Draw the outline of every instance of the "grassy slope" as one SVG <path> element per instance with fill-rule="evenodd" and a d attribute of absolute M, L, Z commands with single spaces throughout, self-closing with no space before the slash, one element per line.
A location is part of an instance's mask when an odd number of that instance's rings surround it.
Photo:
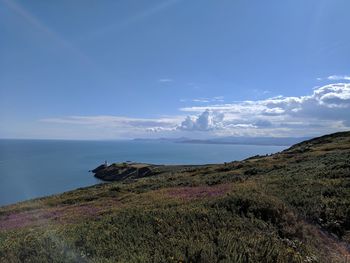
<path fill-rule="evenodd" d="M 179 262 L 315 262 L 344 262 L 349 257 L 350 229 L 350 132 L 326 136 L 298 144 L 283 152 L 274 155 L 253 157 L 241 162 L 205 166 L 168 169 L 156 176 L 134 180 L 104 184 L 0 208 L 0 262 Z"/>

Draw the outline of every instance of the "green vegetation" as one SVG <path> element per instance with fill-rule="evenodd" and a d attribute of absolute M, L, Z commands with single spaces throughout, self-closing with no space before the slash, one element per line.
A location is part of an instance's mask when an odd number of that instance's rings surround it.
<path fill-rule="evenodd" d="M 216 165 L 199 166 L 167 167 L 153 176 L 104 184 L 0 208 L 0 262 L 345 262 L 350 261 L 350 251 L 348 247 L 350 240 L 350 131 L 322 137 L 298 144 L 283 152 L 268 156 L 256 156 L 243 161 Z"/>

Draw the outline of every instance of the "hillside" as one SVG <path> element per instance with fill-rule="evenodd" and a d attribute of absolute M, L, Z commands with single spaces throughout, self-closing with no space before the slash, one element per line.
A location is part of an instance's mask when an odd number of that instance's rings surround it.
<path fill-rule="evenodd" d="M 342 132 L 324 136 L 299 143 L 282 152 L 267 156 L 255 156 L 245 160 L 221 164 L 197 166 L 159 166 L 156 171 L 141 177 L 125 177 L 118 181 L 80 189 L 62 194 L 24 202 L 0 208 L 0 262 L 350 262 L 350 132 Z"/>

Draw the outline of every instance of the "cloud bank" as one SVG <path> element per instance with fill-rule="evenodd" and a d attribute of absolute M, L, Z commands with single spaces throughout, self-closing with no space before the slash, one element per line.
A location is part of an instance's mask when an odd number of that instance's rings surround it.
<path fill-rule="evenodd" d="M 236 134 L 238 132 L 256 134 L 268 134 L 273 135 L 273 133 L 291 135 L 301 130 L 306 133 L 325 132 L 330 130 L 345 129 L 350 126 L 350 83 L 337 83 L 328 85 L 315 89 L 311 95 L 296 97 L 286 97 L 280 96 L 271 98 L 264 100 L 236 102 L 231 104 L 220 104 L 203 107 L 187 107 L 180 109 L 185 112 L 200 114 L 196 117 L 188 117 L 183 121 L 179 127 L 184 130 L 203 131 L 214 130 L 218 133 Z"/>
<path fill-rule="evenodd" d="M 277 96 L 263 100 L 247 101 L 241 101 L 228 104 L 216 104 L 201 106 L 191 106 L 178 109 L 183 113 L 176 116 L 170 116 L 159 118 L 134 118 L 115 116 L 71 116 L 60 118 L 48 118 L 40 121 L 45 124 L 66 125 L 70 127 L 85 127 L 85 130 L 109 130 L 109 137 L 131 137 L 189 136 L 193 135 L 205 137 L 234 135 L 235 136 L 310 136 L 349 129 L 350 125 L 350 83 L 336 83 L 314 89 L 310 95 L 294 97 Z"/>

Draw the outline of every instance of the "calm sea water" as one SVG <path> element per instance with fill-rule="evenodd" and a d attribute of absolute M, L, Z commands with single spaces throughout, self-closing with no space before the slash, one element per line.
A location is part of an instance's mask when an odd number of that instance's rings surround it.
<path fill-rule="evenodd" d="M 87 141 L 57 141 L 35 140 L 0 140 L 0 206 L 28 199 L 62 192 L 99 183 L 89 171 L 107 160 L 111 162 L 131 161 L 161 164 L 194 164 L 217 163 L 243 159 L 253 155 L 277 152 L 287 147 L 275 146 L 227 145 L 193 144 L 186 144 L 166 142 L 148 142 L 126 141 L 101 142 Z"/>

